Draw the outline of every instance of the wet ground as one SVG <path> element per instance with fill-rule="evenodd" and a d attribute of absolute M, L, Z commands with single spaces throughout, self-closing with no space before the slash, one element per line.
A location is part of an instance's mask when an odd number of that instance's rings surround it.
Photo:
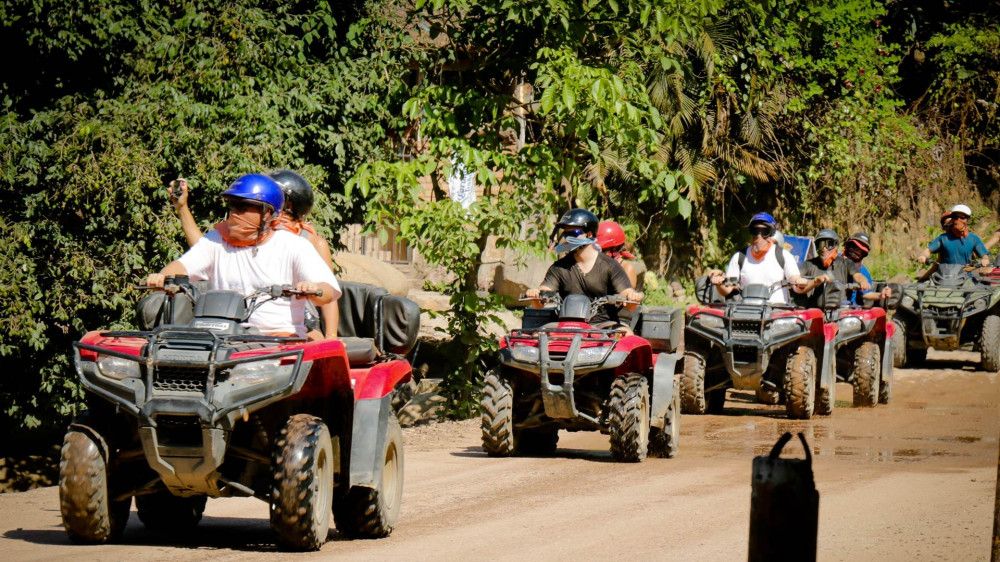
<path fill-rule="evenodd" d="M 997 374 L 977 371 L 978 353 L 932 353 L 924 370 L 896 370 L 893 403 L 870 409 L 852 408 L 850 385 L 838 384 L 838 406 L 832 417 L 803 421 L 786 420 L 783 407 L 756 405 L 750 393 L 731 392 L 722 416 L 683 416 L 679 456 L 627 465 L 610 462 L 607 437 L 594 433 L 561 434 L 559 450 L 553 458 L 488 459 L 480 450 L 478 420 L 405 429 L 406 481 L 400 526 L 390 538 L 371 541 L 343 541 L 334 529 L 322 551 L 304 556 L 358 560 L 530 560 L 628 559 L 725 560 L 747 559 L 752 457 L 766 454 L 784 431 L 804 433 L 812 451 L 820 502 L 818 547 L 820 560 L 989 560 L 1000 431 L 1000 381 Z M 0 495 L 0 547 L 11 560 L 139 558 L 165 560 L 186 558 L 252 560 L 303 556 L 275 552 L 268 527 L 267 505 L 254 499 L 210 500 L 203 524 L 185 537 L 156 536 L 145 531 L 133 513 L 122 544 L 91 547 L 72 546 L 61 529 L 56 488 L 50 487 L 23 493 Z M 802 457 L 801 447 L 795 440 L 786 447 L 787 455 Z"/>

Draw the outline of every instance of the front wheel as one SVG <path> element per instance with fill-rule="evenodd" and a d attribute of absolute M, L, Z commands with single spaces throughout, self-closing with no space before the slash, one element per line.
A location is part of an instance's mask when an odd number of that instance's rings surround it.
<path fill-rule="evenodd" d="M 109 493 L 107 465 L 100 444 L 88 432 L 72 429 L 65 435 L 59 466 L 59 487 L 60 509 L 64 528 L 73 542 L 81 544 L 100 544 L 118 540 L 123 533 L 129 516 L 131 497 L 118 501 L 112 500 Z"/>
<path fill-rule="evenodd" d="M 674 458 L 677 453 L 679 446 L 681 400 L 679 388 L 679 382 L 675 379 L 673 386 L 673 398 L 664 417 L 664 428 L 651 427 L 649 441 L 649 455 L 667 458 Z"/>
<path fill-rule="evenodd" d="M 789 419 L 809 419 L 814 415 L 815 401 L 817 360 L 814 350 L 808 346 L 801 346 L 787 359 L 785 381 L 786 409 Z"/>
<path fill-rule="evenodd" d="M 320 418 L 305 414 L 298 414 L 290 417 L 280 432 L 273 454 L 274 480 L 272 484 L 270 508 L 270 522 L 281 546 L 293 550 L 318 550 L 326 541 L 329 530 L 333 492 L 335 461 L 330 431 Z"/>
<path fill-rule="evenodd" d="M 351 538 L 378 538 L 387 536 L 394 530 L 399 518 L 403 488 L 404 464 L 402 433 L 398 420 L 394 415 L 390 415 L 388 422 L 383 455 L 382 475 L 375 488 L 354 486 L 334 503 L 334 519 L 338 531 Z"/>
<path fill-rule="evenodd" d="M 495 457 L 511 456 L 514 452 L 513 403 L 513 392 L 509 383 L 498 375 L 497 370 L 492 370 L 485 376 L 481 407 L 482 411 L 481 420 L 482 446 L 488 456 Z"/>
<path fill-rule="evenodd" d="M 717 393 L 706 395 L 705 388 L 706 380 L 707 358 L 702 352 L 695 350 L 685 351 L 683 369 L 680 386 L 681 392 L 681 402 L 682 412 L 688 414 L 705 414 L 712 410 L 718 409 L 714 403 L 719 398 Z M 724 390 L 722 396 L 724 402 Z"/>
<path fill-rule="evenodd" d="M 608 422 L 609 426 L 612 458 L 619 462 L 640 462 L 646 458 L 649 444 L 650 420 L 650 398 L 647 380 L 641 375 L 632 373 L 614 380 L 611 389 Z"/>
<path fill-rule="evenodd" d="M 1000 316 L 992 314 L 984 318 L 980 339 L 982 369 L 991 372 L 995 372 L 1000 371 Z"/>
<path fill-rule="evenodd" d="M 854 355 L 853 376 L 852 382 L 854 389 L 853 402 L 855 407 L 873 407 L 878 404 L 881 363 L 881 352 L 877 343 L 871 342 L 864 342 L 856 350 Z"/>

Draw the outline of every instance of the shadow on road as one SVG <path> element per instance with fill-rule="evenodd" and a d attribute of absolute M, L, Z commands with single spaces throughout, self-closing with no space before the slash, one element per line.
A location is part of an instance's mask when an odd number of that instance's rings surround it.
<path fill-rule="evenodd" d="M 265 519 L 255 519 L 205 516 L 195 529 L 176 534 L 154 533 L 145 529 L 133 511 L 121 540 L 113 544 L 121 545 L 167 547 L 194 549 L 210 549 L 265 552 L 279 552 L 270 529 L 269 522 Z M 43 545 L 73 545 L 64 529 L 57 527 L 40 529 L 13 529 L 4 533 L 3 538 Z M 328 542 L 348 541 L 348 538 L 331 529 L 328 535 Z"/>
<path fill-rule="evenodd" d="M 557 448 L 553 454 L 549 455 L 515 455 L 522 458 L 561 458 L 586 460 L 596 462 L 611 463 L 612 461 L 609 451 L 565 448 Z M 452 456 L 466 458 L 477 458 L 486 459 L 491 458 L 478 446 L 468 446 L 459 451 L 454 451 L 450 453 Z"/>

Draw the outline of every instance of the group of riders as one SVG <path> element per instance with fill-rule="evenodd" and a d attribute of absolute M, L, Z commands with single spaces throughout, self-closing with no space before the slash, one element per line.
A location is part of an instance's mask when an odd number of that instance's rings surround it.
<path fill-rule="evenodd" d="M 248 174 L 237 179 L 221 194 L 228 207 L 227 218 L 207 233 L 201 233 L 188 206 L 188 184 L 182 177 L 170 184 L 170 195 L 190 247 L 181 257 L 147 279 L 147 285 L 163 287 L 167 275 L 187 275 L 193 280 L 208 280 L 212 289 L 235 290 L 246 294 L 273 284 L 291 284 L 298 290 L 316 293 L 306 298 L 318 308 L 322 329 L 307 330 L 305 299 L 275 299 L 264 304 L 251 318 L 251 325 L 265 335 L 307 337 L 311 340 L 337 338 L 339 285 L 334 274 L 330 246 L 306 220 L 315 200 L 310 185 L 301 175 L 286 169 L 267 174 Z M 813 237 L 817 255 L 799 265 L 786 246 L 774 216 L 764 212 L 755 214 L 748 223 L 751 245 L 733 255 L 725 271 L 711 269 L 707 278 L 723 297 L 752 283 L 783 288 L 771 294 L 771 302 L 785 304 L 791 302 L 787 288 L 803 296 L 826 282 L 856 283 L 862 291 L 852 298 L 874 301 L 891 297 L 891 288 L 874 291 L 872 277 L 863 261 L 872 248 L 869 234 L 855 232 L 843 244 L 834 230 L 822 229 Z M 537 307 L 543 306 L 542 291 L 555 291 L 561 296 L 581 294 L 593 299 L 618 294 L 631 310 L 645 297 L 639 290 L 634 256 L 625 250 L 627 240 L 621 225 L 612 221 L 600 222 L 595 214 L 579 207 L 563 214 L 556 226 L 556 254 L 565 254 L 550 266 L 540 286 L 524 294 Z M 986 243 L 967 228 L 972 213 L 968 206 L 958 204 L 940 218 L 944 232 L 932 241 L 917 259 L 923 264 L 935 252 L 941 264 L 968 264 L 976 257 L 988 267 L 989 247 L 1000 241 L 1000 229 Z M 596 312 L 591 322 L 602 327 L 629 328 L 619 322 L 617 305 L 606 305 Z"/>

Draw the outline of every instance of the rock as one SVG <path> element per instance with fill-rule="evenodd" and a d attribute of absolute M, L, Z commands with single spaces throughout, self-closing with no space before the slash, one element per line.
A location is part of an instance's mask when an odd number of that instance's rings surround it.
<path fill-rule="evenodd" d="M 676 281 L 672 281 L 670 284 L 671 289 L 674 297 L 677 298 L 683 297 L 685 294 L 685 289 L 680 283 Z"/>
<path fill-rule="evenodd" d="M 407 294 L 407 298 L 416 302 L 422 311 L 445 311 L 450 310 L 450 297 L 441 293 L 430 291 L 411 289 Z"/>
<path fill-rule="evenodd" d="M 342 252 L 334 255 L 334 263 L 343 269 L 338 276 L 339 280 L 363 283 L 384 287 L 392 294 L 405 297 L 410 289 L 410 285 L 404 274 L 386 263 L 364 255 Z"/>
<path fill-rule="evenodd" d="M 446 401 L 444 397 L 434 392 L 429 392 L 415 395 L 403 406 L 396 413 L 400 425 L 405 427 L 412 426 L 422 421 L 428 421 L 436 418 Z"/>
<path fill-rule="evenodd" d="M 507 250 L 501 264 L 496 267 L 493 286 L 493 292 L 508 298 L 516 306 L 525 306 L 526 303 L 520 303 L 516 302 L 519 296 L 529 289 L 538 287 L 542 282 L 549 266 L 554 262 L 554 256 L 539 257 L 533 256 L 521 258 L 522 264 L 518 265 L 518 254 Z"/>

